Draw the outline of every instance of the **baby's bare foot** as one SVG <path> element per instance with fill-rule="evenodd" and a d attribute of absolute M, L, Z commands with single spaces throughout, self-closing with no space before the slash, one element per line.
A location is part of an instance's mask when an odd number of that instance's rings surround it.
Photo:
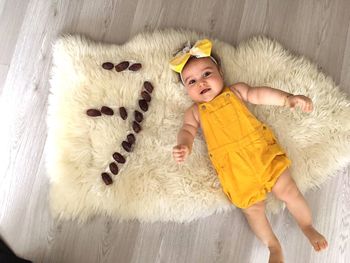
<path fill-rule="evenodd" d="M 328 247 L 328 243 L 324 236 L 319 233 L 318 231 L 313 228 L 313 226 L 309 226 L 302 229 L 302 230 L 305 235 L 309 240 L 311 244 L 317 252 L 327 248 Z"/>
<path fill-rule="evenodd" d="M 269 261 L 267 262 L 272 263 L 283 263 L 284 261 L 281 246 L 278 245 L 278 246 L 269 247 L 270 252 Z"/>

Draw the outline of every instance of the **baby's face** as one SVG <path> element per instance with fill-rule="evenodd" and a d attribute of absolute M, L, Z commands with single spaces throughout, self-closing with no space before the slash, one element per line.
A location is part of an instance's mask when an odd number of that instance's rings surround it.
<path fill-rule="evenodd" d="M 182 71 L 181 75 L 188 94 L 194 102 L 208 102 L 215 98 L 216 96 L 220 94 L 224 87 L 224 82 L 221 74 L 218 69 L 217 65 L 213 62 L 211 58 L 207 57 L 201 58 L 191 59 L 186 65 Z"/>

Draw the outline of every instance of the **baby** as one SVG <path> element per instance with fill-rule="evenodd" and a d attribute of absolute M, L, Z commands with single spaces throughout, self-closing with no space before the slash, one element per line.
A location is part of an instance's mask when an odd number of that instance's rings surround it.
<path fill-rule="evenodd" d="M 320 251 L 326 248 L 328 244 L 325 238 L 313 226 L 311 211 L 303 196 L 292 179 L 289 167 L 291 163 L 285 152 L 278 142 L 271 128 L 259 120 L 248 110 L 245 103 L 286 106 L 293 110 L 297 105 L 305 112 L 310 112 L 314 109 L 311 99 L 302 95 L 294 95 L 280 90 L 267 87 L 252 87 L 242 82 L 228 86 L 224 84 L 223 75 L 218 58 L 211 53 L 212 44 L 207 38 L 196 42 L 192 48 L 188 43 L 170 62 L 171 69 L 177 72 L 189 95 L 194 103 L 185 111 L 183 125 L 177 136 L 177 144 L 173 149 L 173 156 L 176 162 L 182 163 L 192 151 L 193 142 L 199 126 L 202 130 L 206 141 L 210 159 L 217 173 L 224 192 L 230 201 L 242 210 L 252 230 L 270 251 L 269 262 L 283 262 L 283 255 L 280 243 L 273 232 L 265 214 L 265 200 L 268 192 L 272 192 L 279 199 L 286 203 L 288 209 L 295 219 L 300 228 L 316 251 Z"/>

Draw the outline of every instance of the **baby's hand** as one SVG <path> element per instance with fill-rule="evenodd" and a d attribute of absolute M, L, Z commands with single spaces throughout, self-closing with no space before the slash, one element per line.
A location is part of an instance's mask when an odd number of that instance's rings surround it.
<path fill-rule="evenodd" d="M 287 104 L 291 109 L 293 111 L 295 110 L 296 106 L 300 106 L 303 112 L 312 112 L 313 110 L 313 103 L 311 99 L 305 96 L 301 95 L 294 95 L 287 98 Z"/>
<path fill-rule="evenodd" d="M 181 144 L 173 147 L 173 156 L 175 160 L 177 163 L 181 163 L 186 159 L 190 152 L 190 150 L 188 146 L 186 145 L 181 145 Z"/>

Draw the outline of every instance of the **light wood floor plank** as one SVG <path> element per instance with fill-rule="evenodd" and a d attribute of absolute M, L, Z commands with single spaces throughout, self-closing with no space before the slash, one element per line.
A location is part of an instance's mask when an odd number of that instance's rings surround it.
<path fill-rule="evenodd" d="M 109 218 L 97 217 L 80 227 L 76 222 L 56 222 L 51 218 L 47 200 L 49 183 L 44 166 L 47 100 L 49 85 L 48 81 L 52 57 L 51 45 L 61 33 L 81 33 L 100 41 L 121 44 L 139 32 L 156 28 L 177 27 L 192 29 L 209 34 L 234 45 L 254 35 L 263 34 L 275 39 L 291 51 L 305 56 L 318 64 L 321 70 L 332 77 L 344 92 L 350 95 L 350 2 L 346 0 L 323 1 L 289 0 L 246 0 L 205 0 L 201 1 L 145 0 L 78 0 L 74 1 L 64 0 L 0 0 L 0 37 L 2 41 L 0 48 L 0 117 L 2 121 L 0 132 L 0 235 L 18 255 L 37 262 L 119 262 L 123 263 L 186 262 L 210 263 L 215 262 L 267 262 L 268 254 L 265 248 L 251 232 L 241 212 L 237 210 L 224 214 L 218 214 L 186 224 L 180 224 L 171 222 L 147 224 L 136 221 L 118 223 Z M 326 252 L 314 253 L 288 211 L 270 217 L 272 226 L 282 244 L 287 262 L 346 262 L 350 257 L 350 166 L 339 172 L 319 189 L 305 194 L 313 213 L 315 225 L 327 236 L 330 246 Z"/>

